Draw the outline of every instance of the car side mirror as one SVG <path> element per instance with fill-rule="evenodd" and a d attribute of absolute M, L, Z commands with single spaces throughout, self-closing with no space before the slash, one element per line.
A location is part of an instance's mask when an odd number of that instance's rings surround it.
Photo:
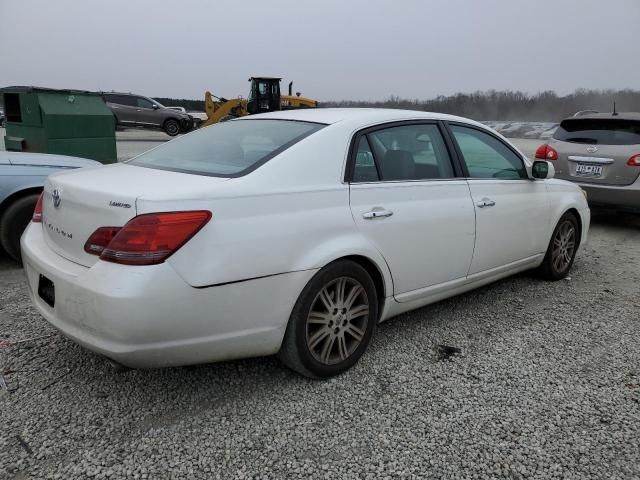
<path fill-rule="evenodd" d="M 152 107 L 155 111 L 156 110 L 160 108 L 159 107 L 157 104 L 153 104 Z"/>
<path fill-rule="evenodd" d="M 533 162 L 532 169 L 532 177 L 535 179 L 549 179 L 553 178 L 555 174 L 555 170 L 552 163 L 547 161 L 540 161 L 538 160 Z"/>

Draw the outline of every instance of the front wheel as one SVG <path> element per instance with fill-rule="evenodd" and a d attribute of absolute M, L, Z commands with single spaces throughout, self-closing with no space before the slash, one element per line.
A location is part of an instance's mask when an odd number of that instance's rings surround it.
<path fill-rule="evenodd" d="M 574 262 L 579 244 L 579 227 L 578 220 L 574 214 L 567 212 L 560 219 L 553 233 L 544 259 L 538 271 L 543 278 L 554 281 L 565 278 L 568 274 Z"/>
<path fill-rule="evenodd" d="M 356 263 L 348 260 L 334 262 L 320 270 L 305 287 L 295 305 L 289 321 L 279 356 L 285 365 L 303 375 L 312 378 L 325 378 L 337 375 L 345 371 L 355 364 L 365 351 L 373 334 L 378 316 L 378 304 L 375 286 L 371 278 L 365 269 Z"/>
<path fill-rule="evenodd" d="M 170 136 L 174 136 L 178 135 L 179 132 L 180 134 L 180 126 L 177 120 L 173 119 L 168 119 L 164 124 L 164 132 Z"/>

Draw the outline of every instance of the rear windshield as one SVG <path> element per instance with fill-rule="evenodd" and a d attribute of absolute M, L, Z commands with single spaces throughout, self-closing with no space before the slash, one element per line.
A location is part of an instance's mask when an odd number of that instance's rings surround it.
<path fill-rule="evenodd" d="M 553 138 L 559 140 L 567 142 L 590 144 L 617 145 L 631 145 L 640 144 L 640 121 L 617 119 L 581 119 L 569 119 L 562 121 L 560 125 L 554 133 Z"/>
<path fill-rule="evenodd" d="M 235 177 L 245 175 L 307 136 L 322 128 L 324 124 L 287 120 L 254 119 L 223 122 L 194 132 L 164 144 L 132 159 L 129 164 L 158 169 L 212 176 Z"/>

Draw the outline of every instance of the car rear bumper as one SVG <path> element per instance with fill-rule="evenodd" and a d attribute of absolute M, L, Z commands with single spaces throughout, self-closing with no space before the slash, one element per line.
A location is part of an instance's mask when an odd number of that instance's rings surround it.
<path fill-rule="evenodd" d="M 230 284 L 205 288 L 192 288 L 166 263 L 158 265 L 129 267 L 101 261 L 89 268 L 74 263 L 58 255 L 47 246 L 40 224 L 30 224 L 21 240 L 23 261 L 32 301 L 44 318 L 67 337 L 89 349 L 130 367 L 145 368 L 205 363 L 230 359 L 273 354 L 279 350 L 290 313 L 301 289 L 316 271 L 294 272 Z M 53 282 L 55 293 L 54 307 L 48 305 L 37 292 L 41 275 Z"/>
<path fill-rule="evenodd" d="M 594 207 L 601 206 L 631 211 L 640 212 L 640 177 L 632 185 L 620 186 L 600 185 L 584 183 L 577 183 L 581 188 L 587 192 L 587 199 L 589 204 Z"/>

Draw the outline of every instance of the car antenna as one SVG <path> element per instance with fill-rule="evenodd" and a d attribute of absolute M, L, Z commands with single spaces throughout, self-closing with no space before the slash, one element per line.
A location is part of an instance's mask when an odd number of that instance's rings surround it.
<path fill-rule="evenodd" d="M 616 116 L 619 114 L 616 111 L 616 103 L 614 100 L 613 105 L 613 111 L 612 116 Z"/>

